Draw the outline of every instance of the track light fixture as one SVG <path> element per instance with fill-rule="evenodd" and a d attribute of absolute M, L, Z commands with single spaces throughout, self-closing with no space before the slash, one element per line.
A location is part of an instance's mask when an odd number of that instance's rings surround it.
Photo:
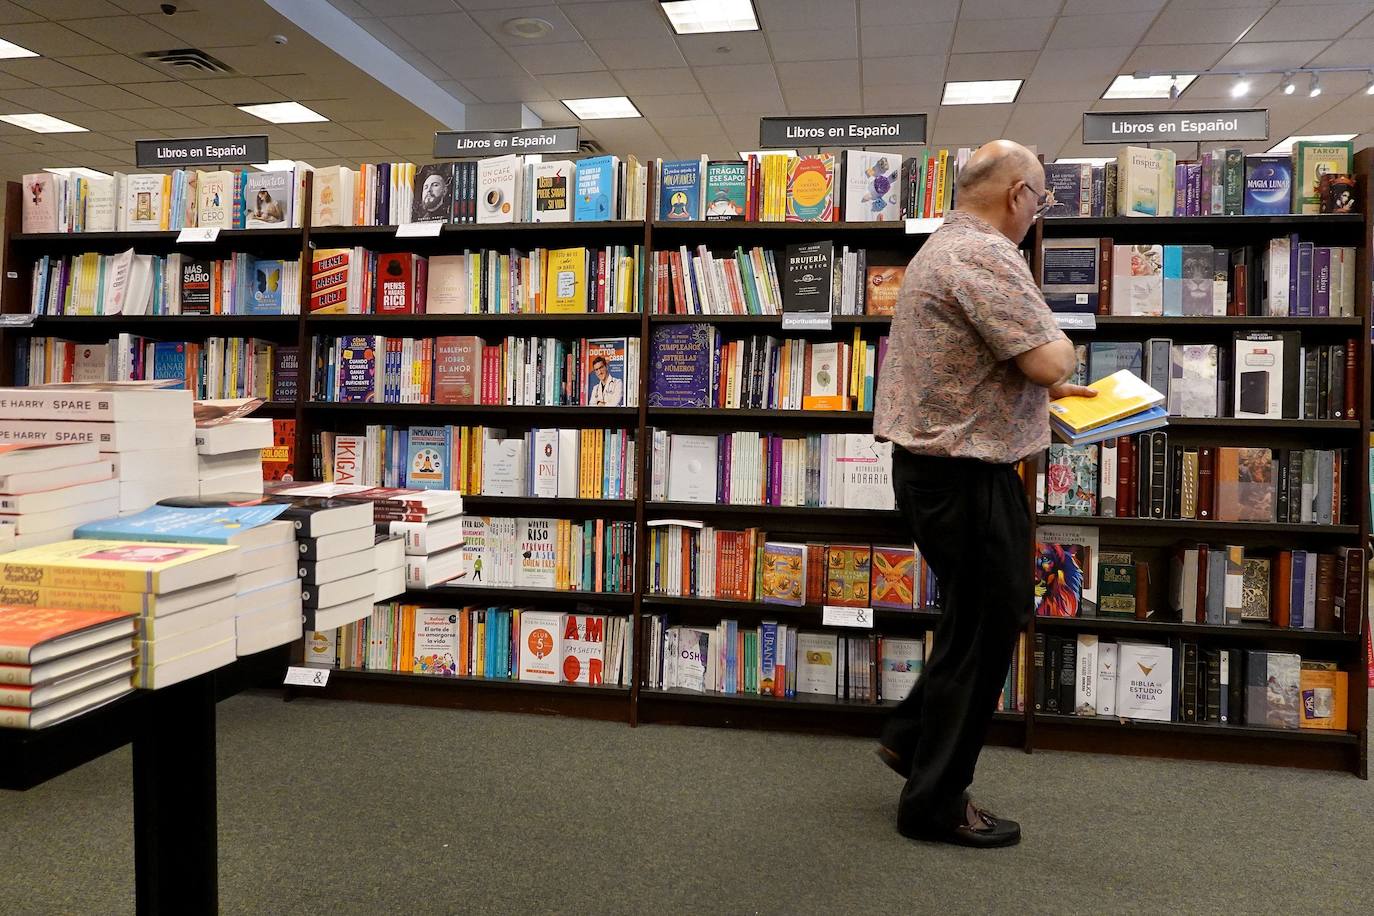
<path fill-rule="evenodd" d="M 1311 99 L 1317 97 L 1322 94 L 1322 89 L 1320 85 L 1319 76 L 1318 72 L 1313 72 L 1311 76 L 1308 95 Z"/>
<path fill-rule="evenodd" d="M 1250 80 L 1242 73 L 1233 85 L 1231 91 L 1232 98 L 1240 98 L 1249 93 L 1251 86 Z"/>
<path fill-rule="evenodd" d="M 1176 75 L 1171 76 L 1172 81 L 1169 90 L 1169 96 L 1170 100 L 1177 100 L 1181 91 L 1178 84 L 1178 79 Z"/>
<path fill-rule="evenodd" d="M 1290 71 L 1284 74 L 1281 84 L 1281 91 L 1286 95 L 1291 95 L 1295 93 L 1296 89 L 1296 85 L 1294 77 L 1294 73 Z"/>
<path fill-rule="evenodd" d="M 1369 83 L 1366 87 L 1365 92 L 1368 95 L 1374 95 L 1374 71 L 1371 71 Z"/>

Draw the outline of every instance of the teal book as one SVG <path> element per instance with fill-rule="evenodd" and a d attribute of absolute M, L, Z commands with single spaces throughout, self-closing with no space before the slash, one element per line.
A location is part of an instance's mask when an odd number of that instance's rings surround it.
<path fill-rule="evenodd" d="M 692 221 L 700 219 L 703 175 L 701 160 L 663 161 L 660 174 L 660 186 L 659 219 L 663 221 Z"/>
<path fill-rule="evenodd" d="M 573 205 L 573 221 L 606 221 L 614 218 L 615 207 L 616 163 L 615 157 L 603 156 L 581 160 L 577 164 L 575 175 L 575 195 Z"/>
<path fill-rule="evenodd" d="M 1170 316 L 1183 316 L 1183 254 L 1181 245 L 1163 245 L 1162 281 L 1163 315 Z"/>
<path fill-rule="evenodd" d="M 116 539 L 140 541 L 228 545 L 237 543 L 236 538 L 245 532 L 274 521 L 289 507 L 285 503 L 213 507 L 174 507 L 157 505 L 131 516 L 87 523 L 75 529 L 75 537 L 81 539 Z"/>
<path fill-rule="evenodd" d="M 710 161 L 707 166 L 704 220 L 709 221 L 720 221 L 743 220 L 746 214 L 747 194 L 747 163 L 740 161 Z"/>
<path fill-rule="evenodd" d="M 411 427 L 406 438 L 406 470 L 404 486 L 419 489 L 450 489 L 451 428 L 445 426 L 429 427 Z"/>
<path fill-rule="evenodd" d="M 282 315 L 282 281 L 283 275 L 282 262 L 278 260 L 259 259 L 251 262 L 249 270 L 249 288 L 245 297 L 246 313 L 253 315 Z"/>

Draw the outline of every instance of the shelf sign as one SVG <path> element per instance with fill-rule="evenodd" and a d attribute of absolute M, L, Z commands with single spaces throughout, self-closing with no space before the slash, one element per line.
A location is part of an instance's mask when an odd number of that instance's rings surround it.
<path fill-rule="evenodd" d="M 1267 109 L 1237 110 L 1216 110 L 1176 111 L 1084 112 L 1082 126 L 1082 143 L 1132 143 L 1267 140 L 1269 132 L 1269 114 Z"/>
<path fill-rule="evenodd" d="M 396 233 L 396 238 L 437 237 L 441 234 L 444 224 L 442 220 L 433 220 L 421 222 L 404 223 L 397 226 Z"/>
<path fill-rule="evenodd" d="M 182 138 L 135 141 L 136 163 L 138 168 L 182 167 L 197 165 L 262 164 L 268 162 L 268 137 L 264 135 L 199 138 Z"/>
<path fill-rule="evenodd" d="M 437 131 L 434 135 L 434 158 L 456 158 L 489 156 L 513 153 L 579 153 L 579 126 L 567 127 L 545 127 L 502 130 L 468 131 Z"/>
<path fill-rule="evenodd" d="M 300 666 L 289 666 L 282 684 L 298 686 L 326 687 L 331 669 Z"/>
<path fill-rule="evenodd" d="M 760 119 L 760 148 L 782 148 L 836 146 L 905 146 L 925 143 L 927 115 L 923 114 L 901 114 L 897 115 L 867 115 L 812 117 L 766 117 Z"/>
<path fill-rule="evenodd" d="M 220 227 L 188 227 L 180 230 L 177 240 L 177 244 L 190 243 L 211 243 L 216 242 Z"/>
<path fill-rule="evenodd" d="M 33 326 L 37 316 L 29 313 L 12 314 L 0 315 L 0 327 L 29 327 Z"/>
<path fill-rule="evenodd" d="M 823 625 L 873 629 L 873 609 L 869 607 L 854 607 L 823 605 Z"/>
<path fill-rule="evenodd" d="M 783 293 L 782 302 L 782 329 L 816 329 L 827 330 L 831 328 L 831 286 L 833 281 L 834 243 L 830 241 L 811 242 L 788 246 L 782 268 Z"/>
<path fill-rule="evenodd" d="M 930 234 L 940 228 L 943 223 L 943 217 L 935 218 L 907 218 L 905 221 L 905 230 L 906 234 L 913 235 Z"/>
<path fill-rule="evenodd" d="M 1078 313 L 1054 312 L 1054 316 L 1060 329 L 1065 330 L 1096 330 L 1096 313 Z"/>
<path fill-rule="evenodd" d="M 809 312 L 785 311 L 782 315 L 781 329 L 786 330 L 832 330 L 831 312 Z"/>

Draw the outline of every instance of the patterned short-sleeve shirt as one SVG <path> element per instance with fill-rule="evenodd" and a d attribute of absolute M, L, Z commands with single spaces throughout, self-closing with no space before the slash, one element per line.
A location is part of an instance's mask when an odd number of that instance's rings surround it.
<path fill-rule="evenodd" d="M 888 348 L 880 373 L 875 408 L 875 435 L 918 454 L 974 458 L 988 462 L 1011 463 L 1048 446 L 1049 440 L 1047 389 L 1028 381 L 1012 358 L 1039 346 L 1064 337 L 1016 246 L 982 218 L 955 209 L 908 265 L 899 293 Z"/>

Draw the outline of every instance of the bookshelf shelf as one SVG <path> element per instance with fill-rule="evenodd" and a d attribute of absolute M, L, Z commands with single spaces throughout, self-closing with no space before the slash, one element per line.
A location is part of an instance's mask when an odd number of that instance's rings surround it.
<path fill-rule="evenodd" d="M 444 224 L 439 239 L 479 236 L 516 236 L 601 234 L 614 233 L 643 235 L 645 223 L 639 220 L 618 220 L 614 221 L 600 221 L 524 223 Z M 381 226 L 332 226 L 312 227 L 310 236 L 323 239 L 336 240 L 356 239 L 359 245 L 375 245 L 390 238 L 396 241 L 395 248 L 402 250 L 415 246 L 432 245 L 436 240 L 432 237 L 413 237 L 397 238 L 397 225 Z"/>
<path fill-rule="evenodd" d="M 1360 533 L 1360 525 L 1327 525 L 1267 522 L 1213 521 L 1186 519 L 1165 519 L 1130 517 L 1073 516 L 1041 514 L 1037 518 L 1037 524 L 1064 525 L 1077 525 L 1097 527 L 1155 529 L 1205 532 L 1216 532 L 1296 534 L 1326 537 L 1349 537 Z"/>
<path fill-rule="evenodd" d="M 545 589 L 466 585 L 443 585 L 425 589 L 409 588 L 405 594 L 411 597 L 448 602 L 486 603 L 507 603 L 511 601 L 556 600 L 612 604 L 627 604 L 633 601 L 633 593 Z M 463 597 L 468 595 L 473 601 Z"/>
<path fill-rule="evenodd" d="M 470 514 L 500 514 L 504 509 L 522 514 L 536 508 L 539 513 L 587 510 L 609 510 L 632 511 L 636 505 L 635 499 L 606 499 L 484 496 L 474 496 L 463 497 L 464 510 Z"/>
<path fill-rule="evenodd" d="M 465 324 L 552 324 L 583 323 L 639 325 L 643 319 L 641 313 L 510 313 L 387 315 L 371 314 L 309 315 L 305 319 L 309 325 L 390 325 L 399 326 L 443 324 L 447 326 Z"/>
<path fill-rule="evenodd" d="M 1195 418 L 1169 417 L 1168 427 L 1183 428 L 1194 428 L 1284 430 L 1358 430 L 1362 424 L 1357 420 L 1235 418 L 1231 417 L 1213 418 Z"/>
<path fill-rule="evenodd" d="M 668 420 L 674 418 L 693 419 L 697 418 L 738 419 L 751 419 L 764 418 L 775 421 L 796 420 L 816 421 L 821 420 L 839 422 L 872 422 L 873 412 L 859 411 L 796 410 L 699 408 L 670 408 L 650 407 L 648 411 L 650 419 Z"/>
<path fill-rule="evenodd" d="M 1098 633 L 1129 634 L 1144 638 L 1150 635 L 1167 636 L 1176 635 L 1188 638 L 1211 637 L 1252 641 L 1299 642 L 1343 646 L 1351 644 L 1358 646 L 1361 636 L 1354 634 L 1249 624 L 1233 625 L 1198 624 L 1167 620 L 1096 617 L 1068 618 L 1037 616 L 1034 623 L 1037 629 Z"/>
<path fill-rule="evenodd" d="M 663 702 L 799 710 L 839 710 L 880 715 L 885 715 L 898 705 L 896 701 L 876 701 L 848 699 L 816 694 L 798 693 L 791 697 L 779 697 L 738 693 L 726 694 L 713 691 L 700 692 L 679 688 L 668 689 L 640 688 L 641 700 L 659 701 Z M 997 710 L 993 717 L 999 721 L 1020 723 L 1024 721 L 1024 713 Z"/>
<path fill-rule="evenodd" d="M 581 406 L 478 405 L 421 403 L 415 404 L 391 403 L 352 403 L 309 401 L 302 404 L 306 411 L 324 414 L 333 413 L 353 413 L 368 414 L 401 412 L 406 413 L 429 413 L 450 414 L 556 416 L 586 420 L 633 421 L 638 415 L 638 408 L 585 407 Z"/>
<path fill-rule="evenodd" d="M 211 329 L 227 325 L 239 326 L 247 324 L 286 329 L 294 329 L 299 323 L 300 315 L 252 315 L 230 314 L 208 315 L 115 315 L 71 316 L 36 316 L 34 326 L 37 331 L 52 327 L 57 334 L 68 328 L 99 326 L 118 326 L 121 330 L 133 327 L 150 330 L 156 328 L 180 329 L 193 328 Z"/>
<path fill-rule="evenodd" d="M 848 508 L 748 505 L 684 502 L 646 501 L 645 505 L 646 511 L 655 515 L 690 518 L 694 514 L 758 516 L 832 518 L 848 518 L 893 521 L 900 520 L 901 514 L 896 510 L 887 510 Z"/>
<path fill-rule="evenodd" d="M 336 669 L 331 671 L 330 679 L 366 681 L 370 680 L 403 681 L 437 687 L 456 689 L 487 688 L 547 692 L 590 692 L 628 696 L 630 690 L 629 686 L 585 685 L 561 684 L 468 676 L 445 676 L 361 669 Z"/>
<path fill-rule="evenodd" d="M 1146 229 L 1152 228 L 1169 229 L 1181 227 L 1210 229 L 1241 230 L 1252 227 L 1270 231 L 1288 228 L 1298 232 L 1318 226 L 1336 226 L 1358 229 L 1364 226 L 1364 215 L 1359 213 L 1347 214 L 1297 214 L 1210 216 L 1131 217 L 1062 217 L 1043 220 L 1045 236 L 1077 236 L 1090 229 L 1135 228 Z"/>
<path fill-rule="evenodd" d="M 1290 316 L 1276 317 L 1254 316 L 1147 316 L 1097 315 L 1096 320 L 1097 328 L 1126 329 L 1140 328 L 1155 331 L 1162 329 L 1191 328 L 1206 328 L 1240 330 L 1255 329 L 1349 329 L 1362 327 L 1362 319 L 1358 317 L 1302 317 Z M 1084 333 L 1075 328 L 1068 333 Z"/>
<path fill-rule="evenodd" d="M 724 614 L 737 613 L 747 613 L 753 616 L 766 616 L 773 614 L 788 616 L 820 614 L 822 610 L 822 605 L 792 605 L 687 596 L 669 596 L 646 592 L 642 598 L 642 604 L 647 607 L 684 610 L 697 610 Z M 875 607 L 875 613 L 888 616 L 895 622 L 906 620 L 932 625 L 939 621 L 941 614 L 939 610 L 927 608 L 906 609 Z"/>
<path fill-rule="evenodd" d="M 780 315 L 705 315 L 653 314 L 649 316 L 651 324 L 681 324 L 685 323 L 702 324 L 750 325 L 780 327 L 782 319 Z M 831 319 L 833 326 L 874 326 L 885 327 L 891 324 L 891 316 L 861 315 L 834 315 Z M 807 333 L 788 330 L 788 334 Z"/>
<path fill-rule="evenodd" d="M 1359 743 L 1361 736 L 1354 732 L 1316 729 L 1291 729 L 1195 722 L 1164 722 L 1149 720 L 1118 719 L 1114 717 L 1080 716 L 1035 712 L 1033 716 L 1036 725 L 1113 729 L 1143 732 L 1172 732 L 1182 734 L 1204 734 L 1217 737 L 1251 739 L 1265 739 L 1322 744 L 1339 744 L 1354 745 Z"/>
<path fill-rule="evenodd" d="M 711 235 L 742 234 L 776 235 L 801 234 L 812 236 L 839 235 L 866 235 L 899 239 L 907 236 L 904 221 L 854 222 L 837 221 L 827 222 L 776 222 L 728 221 L 667 221 L 653 220 L 652 227 L 654 234 L 682 233 Z M 926 237 L 929 233 L 911 234 L 913 239 Z"/>
<path fill-rule="evenodd" d="M 51 248 L 73 248 L 88 243 L 98 244 L 112 242 L 127 243 L 136 247 L 140 240 L 161 245 L 175 245 L 179 234 L 178 230 L 163 231 L 53 233 L 15 233 L 10 236 L 11 242 L 21 245 Z M 303 230 L 299 228 L 278 229 L 224 229 L 219 232 L 214 243 L 185 243 L 186 250 L 200 250 L 232 245 L 237 242 L 254 242 L 263 241 L 280 242 L 287 241 L 299 246 L 303 235 Z"/>

